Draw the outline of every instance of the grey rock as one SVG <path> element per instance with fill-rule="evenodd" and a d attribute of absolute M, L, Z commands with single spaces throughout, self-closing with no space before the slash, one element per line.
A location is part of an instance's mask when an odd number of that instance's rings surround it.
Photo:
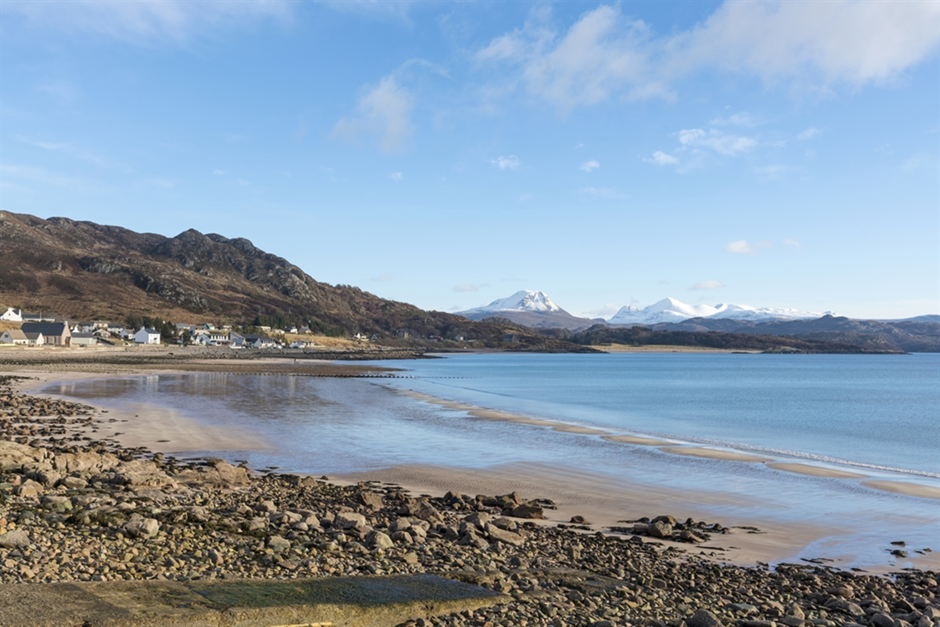
<path fill-rule="evenodd" d="M 135 515 L 131 520 L 126 523 L 123 528 L 126 534 L 133 538 L 149 538 L 155 536 L 159 531 L 160 527 L 160 523 L 156 520 L 152 518 L 145 518 Z"/>
<path fill-rule="evenodd" d="M 688 627 L 722 627 L 722 624 L 715 614 L 710 611 L 703 609 L 699 609 L 689 618 L 687 620 Z"/>
<path fill-rule="evenodd" d="M 351 529 L 357 527 L 365 527 L 367 524 L 366 516 L 355 512 L 338 512 L 333 521 L 333 526 L 342 529 Z"/>
<path fill-rule="evenodd" d="M 647 532 L 650 536 L 663 539 L 670 537 L 673 532 L 673 526 L 667 522 L 662 520 L 650 523 Z"/>
<path fill-rule="evenodd" d="M 384 549 L 392 547 L 394 544 L 391 538 L 386 534 L 377 530 L 373 530 L 366 538 L 367 545 L 375 549 Z"/>
<path fill-rule="evenodd" d="M 24 548 L 30 545 L 31 541 L 29 535 L 24 531 L 20 529 L 15 529 L 0 535 L 0 547 L 9 548 Z"/>
<path fill-rule="evenodd" d="M 534 502 L 524 503 L 516 507 L 512 510 L 510 515 L 517 518 L 532 519 L 544 519 L 544 512 L 543 508 Z"/>
<path fill-rule="evenodd" d="M 291 545 L 291 542 L 285 538 L 277 535 L 269 536 L 267 546 L 275 552 L 279 553 L 290 549 Z"/>

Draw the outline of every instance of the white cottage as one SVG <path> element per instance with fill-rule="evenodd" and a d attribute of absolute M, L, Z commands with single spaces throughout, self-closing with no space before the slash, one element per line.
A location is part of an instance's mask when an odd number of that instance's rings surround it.
<path fill-rule="evenodd" d="M 23 322 L 22 310 L 12 308 L 8 308 L 3 314 L 0 314 L 0 321 L 19 322 Z"/>
<path fill-rule="evenodd" d="M 135 343 L 142 344 L 147 344 L 160 345 L 161 337 L 159 332 L 151 328 L 140 327 L 142 328 L 136 332 L 133 337 Z"/>

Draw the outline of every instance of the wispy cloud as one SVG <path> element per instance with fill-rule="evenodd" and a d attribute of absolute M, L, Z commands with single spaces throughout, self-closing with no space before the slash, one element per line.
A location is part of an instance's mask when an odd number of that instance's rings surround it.
<path fill-rule="evenodd" d="M 788 246 L 795 247 L 793 248 L 801 249 L 802 247 L 801 243 L 796 240 L 787 238 L 789 239 L 783 239 L 783 243 Z"/>
<path fill-rule="evenodd" d="M 109 37 L 134 45 L 150 45 L 156 42 L 167 41 L 180 44 L 209 31 L 224 27 L 255 24 L 259 18 L 271 18 L 285 20 L 291 16 L 295 4 L 286 0 L 243 0 L 236 2 L 193 2 L 189 0 L 139 0 L 131 2 L 103 2 L 95 0 L 72 0 L 68 2 L 0 2 L 0 12 L 24 16 L 31 27 L 39 29 L 50 28 L 67 32 L 87 33 Z"/>
<path fill-rule="evenodd" d="M 506 156 L 500 156 L 495 159 L 491 160 L 491 163 L 502 170 L 513 170 L 517 168 L 521 165 L 521 161 L 516 155 L 508 155 Z"/>
<path fill-rule="evenodd" d="M 739 240 L 729 243 L 725 248 L 725 252 L 740 254 L 756 254 L 755 248 L 745 240 Z"/>
<path fill-rule="evenodd" d="M 486 286 L 486 284 L 460 284 L 453 287 L 454 292 L 466 293 L 477 292 L 481 288 Z"/>
<path fill-rule="evenodd" d="M 87 150 L 79 148 L 67 142 L 56 142 L 37 140 L 32 139 L 21 136 L 17 136 L 17 140 L 28 145 L 50 151 L 58 152 L 100 166 L 108 166 L 108 160 Z"/>
<path fill-rule="evenodd" d="M 400 182 L 401 181 L 403 177 L 403 173 L 401 172 L 393 172 L 389 174 L 389 178 L 394 181 L 396 182 Z"/>
<path fill-rule="evenodd" d="M 803 131 L 797 135 L 797 139 L 801 141 L 806 141 L 811 139 L 815 137 L 820 134 L 820 130 L 814 127 L 810 127 Z"/>
<path fill-rule="evenodd" d="M 399 84 L 392 74 L 381 79 L 378 84 L 368 87 L 357 103 L 357 115 L 340 119 L 333 128 L 331 136 L 346 140 L 356 140 L 365 135 L 375 137 L 380 149 L 385 152 L 397 152 L 403 149 L 413 133 L 411 117 L 414 100 L 410 91 Z"/>
<path fill-rule="evenodd" d="M 609 200 L 614 199 L 622 199 L 626 198 L 626 195 L 619 193 L 614 187 L 605 187 L 601 188 L 595 187 L 585 187 L 575 190 L 577 194 L 590 197 Z"/>
<path fill-rule="evenodd" d="M 600 163 L 596 160 L 589 160 L 581 165 L 579 168 L 582 171 L 589 173 L 596 169 L 600 168 Z"/>
<path fill-rule="evenodd" d="M 670 165 L 676 165 L 680 163 L 679 159 L 674 156 L 665 153 L 661 151 L 655 151 L 651 158 L 643 158 L 643 161 L 661 166 Z"/>
<path fill-rule="evenodd" d="M 89 187 L 87 182 L 76 178 L 58 175 L 40 167 L 11 164 L 0 164 L 0 179 L 4 178 L 17 179 L 51 186 L 78 189 Z"/>
<path fill-rule="evenodd" d="M 224 170 L 218 169 L 214 169 L 216 170 L 213 170 L 212 174 L 216 176 L 223 176 L 228 174 L 228 172 Z"/>
<path fill-rule="evenodd" d="M 369 280 L 376 282 L 385 282 L 393 280 L 394 276 L 390 274 L 386 273 L 382 273 L 372 278 Z"/>
<path fill-rule="evenodd" d="M 749 151 L 758 145 L 757 141 L 750 137 L 728 134 L 715 129 L 707 131 L 700 128 L 682 130 L 675 133 L 682 148 L 706 148 L 724 156 L 734 156 Z"/>
<path fill-rule="evenodd" d="M 701 291 L 709 291 L 717 289 L 724 287 L 724 284 L 719 281 L 715 280 L 704 280 L 696 283 L 688 289 L 690 290 Z"/>
<path fill-rule="evenodd" d="M 759 123 L 756 119 L 747 112 L 738 112 L 726 118 L 715 118 L 708 123 L 713 126 L 728 126 L 751 127 L 757 126 Z"/>

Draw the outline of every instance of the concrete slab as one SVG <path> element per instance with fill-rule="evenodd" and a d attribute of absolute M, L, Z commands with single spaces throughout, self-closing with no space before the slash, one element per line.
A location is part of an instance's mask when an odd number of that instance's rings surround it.
<path fill-rule="evenodd" d="M 280 580 L 244 580 L 185 583 L 162 581 L 32 584 L 0 585 L 0 626 L 11 627 L 390 627 L 412 619 L 488 606 L 507 601 L 507 597 L 488 589 L 431 575 Z"/>

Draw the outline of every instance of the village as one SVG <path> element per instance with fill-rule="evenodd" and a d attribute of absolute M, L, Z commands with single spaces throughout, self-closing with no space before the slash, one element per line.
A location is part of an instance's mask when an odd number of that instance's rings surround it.
<path fill-rule="evenodd" d="M 223 347 L 238 349 L 296 349 L 315 348 L 320 346 L 311 339 L 292 339 L 287 336 L 311 335 L 310 328 L 293 326 L 282 329 L 273 329 L 267 326 L 258 326 L 251 329 L 262 333 L 244 333 L 234 330 L 231 325 L 214 325 L 210 323 L 174 323 L 171 330 L 176 337 L 166 337 L 158 330 L 144 325 L 137 329 L 127 328 L 122 324 L 103 320 L 70 322 L 55 314 L 45 313 L 29 313 L 8 306 L 0 316 L 0 323 L 6 323 L 7 328 L 0 334 L 0 346 L 15 347 L 68 347 L 77 348 L 103 346 L 153 345 L 193 345 Z M 357 342 L 367 342 L 371 339 L 357 333 L 352 339 Z"/>

